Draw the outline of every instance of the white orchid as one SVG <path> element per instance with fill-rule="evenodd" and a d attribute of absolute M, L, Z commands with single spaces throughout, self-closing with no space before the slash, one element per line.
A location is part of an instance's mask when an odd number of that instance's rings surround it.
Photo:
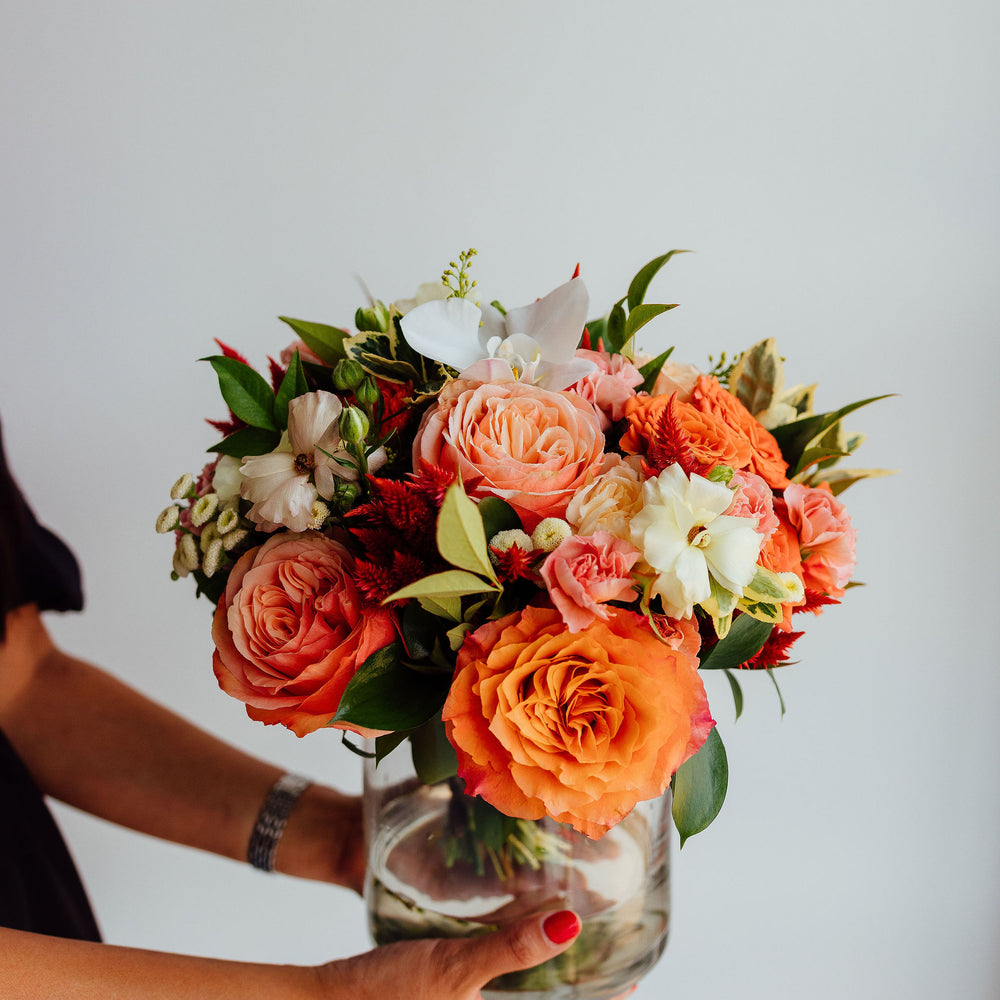
<path fill-rule="evenodd" d="M 313 391 L 297 397 L 289 402 L 288 427 L 277 449 L 269 453 L 246 458 L 239 470 L 244 477 L 240 493 L 253 504 L 247 516 L 267 532 L 283 526 L 293 531 L 304 531 L 314 526 L 313 504 L 319 496 L 329 499 L 333 496 L 338 479 L 355 480 L 358 472 L 352 467 L 341 464 L 338 459 L 350 460 L 350 454 L 342 448 L 338 425 L 342 404 L 337 395 L 324 391 Z"/>
<path fill-rule="evenodd" d="M 586 321 L 589 299 L 585 285 L 576 277 L 532 304 L 510 310 L 505 315 L 491 304 L 482 308 L 467 298 L 455 296 L 418 305 L 401 318 L 400 324 L 407 342 L 419 353 L 459 370 L 460 378 L 488 382 L 517 380 L 532 383 L 551 390 L 565 389 L 596 369 L 594 362 L 574 357 Z"/>
<path fill-rule="evenodd" d="M 651 593 L 660 596 L 666 615 L 676 618 L 690 618 L 694 605 L 712 600 L 714 583 L 737 598 L 754 578 L 763 538 L 756 530 L 757 518 L 724 515 L 734 496 L 727 486 L 693 474 L 689 477 L 675 463 L 643 485 L 643 507 L 631 522 L 631 541 L 641 550 L 645 561 L 656 574 Z"/>

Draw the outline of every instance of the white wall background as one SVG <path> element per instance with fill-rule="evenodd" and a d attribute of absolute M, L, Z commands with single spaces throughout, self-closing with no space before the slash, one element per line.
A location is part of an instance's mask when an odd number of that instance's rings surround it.
<path fill-rule="evenodd" d="M 58 640 L 231 741 L 345 787 L 359 786 L 359 767 L 332 733 L 305 739 L 255 725 L 217 689 L 210 669 L 209 606 L 169 579 L 170 543 L 151 527 L 178 473 L 197 470 L 214 435 L 201 418 L 222 415 L 212 372 L 196 362 L 220 336 L 262 364 L 286 342 L 278 313 L 347 325 L 361 300 L 355 274 L 384 299 L 410 294 L 465 246 L 477 246 L 480 286 L 513 305 L 550 290 L 580 261 L 597 311 L 607 308 L 642 263 L 671 247 L 694 248 L 659 277 L 652 298 L 683 304 L 652 327 L 648 343 L 694 362 L 776 335 L 792 381 L 818 381 L 822 408 L 893 390 L 901 395 L 856 414 L 849 425 L 870 434 L 858 463 L 903 471 L 847 493 L 859 535 L 858 577 L 869 585 L 809 625 L 781 685 L 790 711 L 782 720 L 767 677 L 747 679 L 747 712 L 735 727 L 724 681 L 710 690 L 731 758 L 731 794 L 718 823 L 675 856 L 674 926 L 668 951 L 637 997 L 989 998 L 1000 994 L 1000 901 L 996 607 L 998 204 L 998 6 L 990 0 L 687 2 L 320 2 L 5 2 L 0 13 L 0 267 L 3 277 L 0 404 L 11 462 L 41 517 L 71 541 L 86 569 L 88 612 L 52 621 Z M 269 877 L 59 811 L 109 940 L 230 957 L 314 962 L 366 949 L 362 904 L 343 891 Z"/>

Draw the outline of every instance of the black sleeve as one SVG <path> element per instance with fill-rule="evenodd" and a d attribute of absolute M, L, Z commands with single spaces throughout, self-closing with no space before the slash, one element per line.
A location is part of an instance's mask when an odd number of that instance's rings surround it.
<path fill-rule="evenodd" d="M 56 535 L 38 523 L 7 467 L 0 429 L 0 641 L 4 635 L 4 617 L 7 612 L 25 604 L 34 603 L 42 610 L 81 610 L 84 605 L 80 569 L 71 551 Z"/>

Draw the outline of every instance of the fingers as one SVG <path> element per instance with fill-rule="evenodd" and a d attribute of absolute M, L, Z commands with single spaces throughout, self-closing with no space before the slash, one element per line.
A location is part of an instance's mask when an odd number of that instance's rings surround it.
<path fill-rule="evenodd" d="M 580 920 L 572 911 L 564 910 L 525 919 L 493 933 L 478 938 L 449 942 L 451 970 L 464 982 L 470 985 L 481 986 L 496 976 L 533 967 L 567 950 L 580 932 Z"/>

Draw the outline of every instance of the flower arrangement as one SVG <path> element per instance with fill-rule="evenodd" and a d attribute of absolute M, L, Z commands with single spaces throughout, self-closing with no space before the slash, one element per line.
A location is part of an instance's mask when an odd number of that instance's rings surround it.
<path fill-rule="evenodd" d="M 814 413 L 814 387 L 787 387 L 775 342 L 768 339 L 706 370 L 641 353 L 639 331 L 674 305 L 646 303 L 650 283 L 677 250 L 648 262 L 604 318 L 590 319 L 587 289 L 578 275 L 531 304 L 513 309 L 480 301 L 469 250 L 411 300 L 360 307 L 352 330 L 282 317 L 297 337 L 263 377 L 229 346 L 209 359 L 230 413 L 214 426 L 221 436 L 199 477 L 182 476 L 156 526 L 176 539 L 172 568 L 215 604 L 213 667 L 220 686 L 261 723 L 283 725 L 301 736 L 329 726 L 373 741 L 378 761 L 408 742 L 422 782 L 449 779 L 502 825 L 489 850 L 506 864 L 528 857 L 523 822 L 549 817 L 596 841 L 641 803 L 673 788 L 673 818 L 683 841 L 712 822 L 725 796 L 729 768 L 700 674 L 719 669 L 728 677 L 739 715 L 744 677 L 787 665 L 803 612 L 818 615 L 845 595 L 855 564 L 855 531 L 840 496 L 852 483 L 879 471 L 838 468 L 863 439 L 842 429 L 842 419 L 868 401 Z"/>

